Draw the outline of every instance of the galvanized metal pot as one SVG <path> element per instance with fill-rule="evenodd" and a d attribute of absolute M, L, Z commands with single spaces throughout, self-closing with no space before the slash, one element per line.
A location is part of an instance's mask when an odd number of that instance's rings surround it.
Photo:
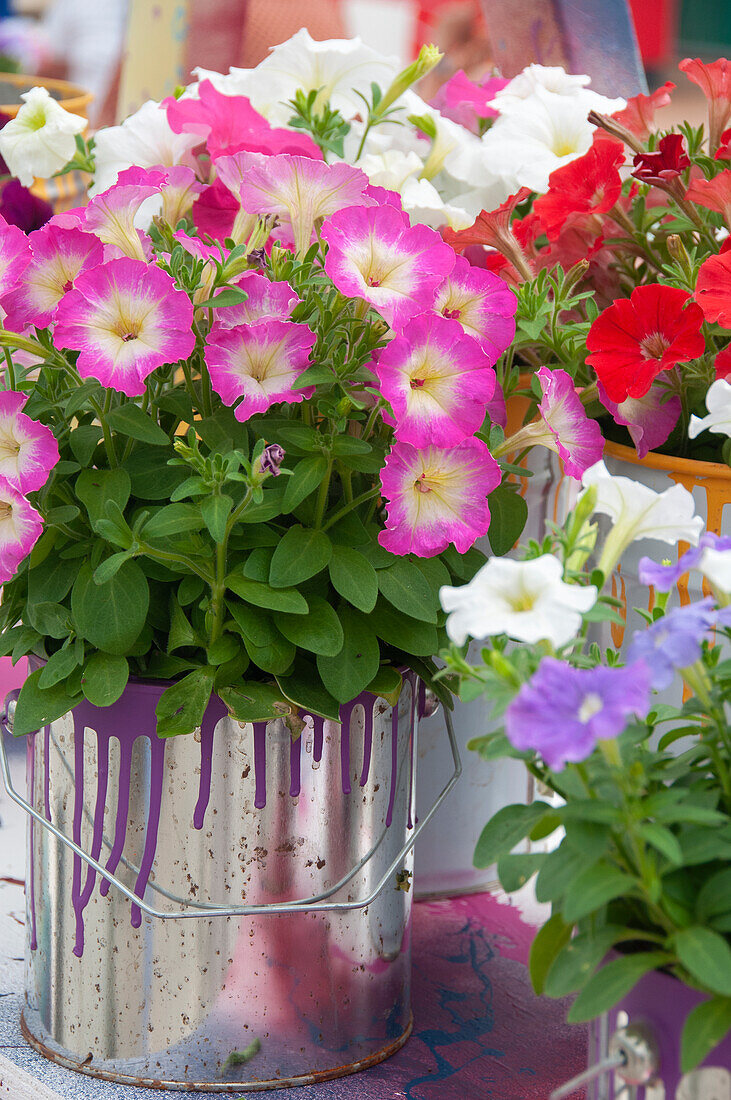
<path fill-rule="evenodd" d="M 450 895 L 479 891 L 497 885 L 496 867 L 478 869 L 472 864 L 476 843 L 486 822 L 504 806 L 532 801 L 532 782 L 521 761 L 505 759 L 488 763 L 466 748 L 470 740 L 481 736 L 495 728 L 490 699 L 484 696 L 468 703 L 456 702 L 453 716 L 454 727 L 465 766 L 457 795 L 450 797 L 424 831 L 416 846 L 415 885 L 417 897 Z M 523 464 L 532 471 L 532 476 L 525 480 L 523 492 L 528 508 L 528 518 L 521 542 L 543 538 L 549 522 L 562 523 L 575 502 L 581 484 L 564 474 L 558 457 L 546 448 L 534 448 Z M 419 818 L 441 789 L 441 780 L 449 753 L 444 712 L 440 709 L 420 723 L 417 803 Z M 481 646 L 474 642 L 467 658 L 479 663 Z M 477 544 L 486 553 L 491 553 L 488 542 Z"/>
<path fill-rule="evenodd" d="M 283 721 L 239 725 L 214 698 L 197 735 L 161 740 L 155 736 L 154 711 L 162 685 L 131 683 L 116 705 L 102 709 L 86 704 L 28 739 L 29 814 L 25 1038 L 44 1055 L 82 1072 L 129 1084 L 207 1091 L 266 1089 L 336 1077 L 382 1060 L 404 1043 L 411 1027 L 410 970 L 410 848 L 414 835 L 412 804 L 419 694 L 416 677 L 408 672 L 397 708 L 366 693 L 340 711 L 342 724 L 310 716 L 295 743 Z M 12 793 L 4 751 L 0 755 L 6 785 Z"/>

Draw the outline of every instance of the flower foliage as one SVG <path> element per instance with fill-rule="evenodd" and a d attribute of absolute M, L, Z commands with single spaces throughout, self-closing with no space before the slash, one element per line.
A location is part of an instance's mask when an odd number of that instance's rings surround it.
<path fill-rule="evenodd" d="M 504 470 L 491 453 L 495 366 L 514 334 L 515 295 L 497 276 L 470 267 L 434 229 L 410 219 L 395 194 L 373 186 L 361 168 L 327 160 L 316 140 L 340 126 L 277 127 L 244 95 L 223 93 L 205 78 L 193 94 L 143 108 L 136 119 L 97 137 L 101 178 L 87 207 L 58 216 L 30 235 L 0 222 L 0 303 L 8 316 L 0 337 L 7 358 L 0 400 L 0 579 L 4 584 L 0 629 L 3 653 L 39 659 L 18 700 L 15 732 L 28 733 L 84 699 L 105 706 L 117 700 L 131 674 L 177 681 L 158 709 L 158 734 L 168 736 L 195 730 L 214 691 L 241 721 L 292 715 L 302 708 L 337 719 L 340 706 L 368 688 L 391 697 L 407 664 L 430 682 L 444 633 L 437 589 L 469 578 L 485 558 L 473 545 L 491 526 L 490 494 L 501 488 Z M 311 89 L 301 104 L 300 122 L 309 119 Z M 77 156 L 94 160 L 82 141 Z"/>
<path fill-rule="evenodd" d="M 475 865 L 485 867 L 497 860 L 499 877 L 506 891 L 518 889 L 534 874 L 537 899 L 551 904 L 551 918 L 532 946 L 531 972 L 536 989 L 558 998 L 578 993 L 568 1014 L 571 1021 L 582 1022 L 605 1013 L 648 971 L 663 969 L 704 995 L 718 1025 L 696 1011 L 687 1016 L 682 1043 L 684 1073 L 694 1068 L 726 1034 L 731 1000 L 730 946 L 731 897 L 727 888 L 731 850 L 728 707 L 731 702 L 731 667 L 723 651 L 731 637 L 731 539 L 700 532 L 698 517 L 683 516 L 693 497 L 635 496 L 627 479 L 610 477 L 600 463 L 585 479 L 588 489 L 562 528 L 555 527 L 542 544 L 530 543 L 524 560 L 491 559 L 466 586 L 441 589 L 452 648 L 444 653 L 448 673 L 459 675 L 463 699 L 489 694 L 496 727 L 470 744 L 486 761 L 508 756 L 522 761 L 541 786 L 560 797 L 504 807 L 486 825 L 475 848 Z M 590 623 L 617 618 L 617 601 L 606 594 L 604 583 L 631 539 L 682 538 L 697 543 L 674 566 L 642 559 L 640 580 L 656 586 L 654 605 L 623 655 L 589 642 Z M 702 572 L 711 593 L 693 604 L 670 607 L 668 593 L 689 568 Z M 686 702 L 672 707 L 652 694 L 682 679 Z M 548 851 L 514 852 L 515 846 L 526 836 L 536 840 L 555 835 Z M 480 661 L 468 661 L 466 640 L 487 635 Z M 611 526 L 605 541 L 598 541 L 593 512 L 609 515 Z"/>

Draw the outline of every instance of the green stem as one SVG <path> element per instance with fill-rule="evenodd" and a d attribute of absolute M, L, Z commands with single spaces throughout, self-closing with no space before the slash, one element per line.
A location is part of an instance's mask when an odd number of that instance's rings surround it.
<path fill-rule="evenodd" d="M 315 510 L 315 519 L 314 526 L 316 530 L 321 528 L 323 519 L 327 505 L 330 484 L 333 466 L 333 460 L 330 456 L 325 474 L 319 488 Z"/>
<path fill-rule="evenodd" d="M 42 356 L 45 354 L 45 350 L 41 344 L 37 341 L 25 338 L 13 332 L 0 328 L 0 344 L 25 350 L 33 354 Z"/>
<path fill-rule="evenodd" d="M 344 505 L 331 515 L 327 522 L 322 526 L 322 530 L 326 531 L 341 519 L 345 515 L 357 508 L 363 503 L 381 495 L 381 489 L 380 485 L 367 490 Z"/>
<path fill-rule="evenodd" d="M 217 544 L 215 578 L 211 586 L 212 592 L 211 606 L 213 613 L 210 638 L 210 644 L 214 643 L 220 636 L 223 624 L 226 569 L 228 553 L 228 544 L 231 533 L 236 523 L 252 499 L 253 489 L 249 486 L 243 500 L 232 512 L 227 522 L 222 542 Z"/>
<path fill-rule="evenodd" d="M 92 396 L 89 396 L 88 400 L 93 409 L 102 428 L 105 447 L 110 467 L 115 468 L 118 466 L 118 462 L 113 437 L 105 419 L 105 412 L 108 412 L 107 403 L 111 395 L 111 390 L 108 391 L 104 410 Z"/>
<path fill-rule="evenodd" d="M 3 347 L 3 352 L 6 362 L 8 379 L 11 391 L 16 389 L 16 382 L 13 361 L 8 348 Z"/>
<path fill-rule="evenodd" d="M 159 550 L 150 546 L 143 542 L 139 542 L 139 547 L 142 552 L 153 559 L 164 562 L 172 562 L 183 564 L 207 583 L 212 584 L 213 578 L 210 572 L 201 568 L 191 559 L 185 556 L 170 552 Z"/>

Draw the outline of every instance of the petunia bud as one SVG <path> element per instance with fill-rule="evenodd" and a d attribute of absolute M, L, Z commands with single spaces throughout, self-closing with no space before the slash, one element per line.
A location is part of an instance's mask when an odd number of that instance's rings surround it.
<path fill-rule="evenodd" d="M 274 476 L 278 476 L 285 456 L 285 452 L 284 448 L 277 444 L 270 444 L 265 447 L 260 460 L 260 472 L 263 474 L 270 474 Z"/>
<path fill-rule="evenodd" d="M 422 47 L 415 61 L 396 76 L 373 111 L 373 118 L 379 117 L 415 83 L 435 68 L 444 56 L 435 45 L 429 44 Z"/>

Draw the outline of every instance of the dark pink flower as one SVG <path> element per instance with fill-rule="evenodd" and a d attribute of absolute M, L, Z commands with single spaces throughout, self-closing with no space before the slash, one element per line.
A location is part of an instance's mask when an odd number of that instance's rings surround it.
<path fill-rule="evenodd" d="M 433 308 L 438 287 L 453 268 L 456 256 L 435 231 L 423 225 L 409 226 L 401 213 L 390 205 L 367 209 L 359 206 L 340 211 L 325 221 L 320 234 L 329 245 L 324 269 L 341 292 L 352 297 L 359 297 L 370 303 L 396 329 L 413 316 Z"/>
<path fill-rule="evenodd" d="M 18 492 L 23 494 L 40 489 L 47 482 L 50 472 L 59 460 L 59 451 L 57 441 L 49 428 L 26 415 L 22 410 L 27 400 L 26 395 L 15 391 L 0 392 L 0 480 L 8 483 Z"/>
<path fill-rule="evenodd" d="M 172 278 L 156 266 L 123 257 L 79 275 L 73 290 L 66 294 L 58 306 L 55 341 L 59 347 L 80 351 L 77 368 L 81 376 L 97 378 L 103 385 L 131 396 L 144 393 L 146 377 L 158 367 L 188 357 L 196 344 L 192 330 L 193 307 L 186 293 L 176 288 Z"/>
<path fill-rule="evenodd" d="M 381 482 L 387 505 L 386 529 L 379 534 L 379 543 L 396 555 L 416 554 L 421 557 L 432 557 L 444 551 L 451 542 L 463 554 L 488 531 L 491 517 L 486 497 L 501 483 L 502 471 L 483 442 L 475 438 L 469 438 L 450 448 L 418 448 L 407 443 L 394 442 L 381 472 Z"/>
<path fill-rule="evenodd" d="M 7 223 L 4 218 L 0 218 L 0 296 L 14 289 L 31 260 L 30 246 L 26 235 L 18 228 Z"/>
<path fill-rule="evenodd" d="M 232 329 L 214 327 L 209 335 L 205 355 L 213 387 L 227 406 L 235 405 L 235 417 L 242 422 L 280 402 L 297 403 L 314 393 L 313 387 L 298 388 L 297 380 L 309 365 L 309 357 L 317 337 L 307 326 L 278 320 L 268 320 L 252 326 L 243 325 Z"/>
<path fill-rule="evenodd" d="M 482 426 L 487 404 L 495 390 L 496 381 L 491 361 L 474 338 L 466 336 L 458 323 L 433 313 L 413 318 L 380 353 L 375 368 L 383 395 L 390 403 L 395 419 L 386 415 L 387 422 L 395 424 L 395 438 L 416 445 L 451 446 L 474 434 Z"/>
<path fill-rule="evenodd" d="M 296 154 L 322 160 L 322 152 L 309 136 L 296 130 L 273 129 L 265 118 L 256 111 L 246 97 L 225 95 L 217 91 L 209 80 L 202 80 L 198 86 L 199 98 L 186 97 L 178 100 L 170 96 L 160 104 L 166 109 L 168 122 L 174 133 L 190 133 L 199 135 L 214 160 L 223 153 L 241 149 L 248 149 L 266 154 L 283 153 Z"/>
<path fill-rule="evenodd" d="M 462 125 L 474 133 L 480 133 L 482 121 L 498 117 L 498 111 L 490 105 L 495 96 L 510 82 L 507 78 L 489 76 L 482 82 L 478 84 L 469 79 L 461 68 L 440 87 L 430 104 L 444 116 Z"/>
<path fill-rule="evenodd" d="M 2 304 L 7 313 L 6 327 L 19 332 L 31 324 L 43 329 L 53 322 L 58 304 L 81 273 L 101 264 L 104 258 L 103 245 L 95 235 L 73 228 L 65 229 L 53 224 L 49 224 L 29 236 L 32 258 L 31 262 L 18 280 L 16 288 L 2 297 Z"/>
<path fill-rule="evenodd" d="M 657 153 L 637 153 L 632 160 L 636 169 L 630 174 L 642 182 L 662 186 L 667 185 L 677 178 L 685 168 L 690 167 L 690 160 L 687 153 L 683 136 L 677 133 L 671 133 L 660 139 Z"/>
<path fill-rule="evenodd" d="M 611 401 L 604 387 L 599 382 L 598 390 L 600 401 L 611 414 L 616 423 L 626 426 L 635 445 L 638 457 L 642 460 L 648 452 L 661 446 L 669 437 L 679 418 L 681 410 L 680 398 L 675 395 L 669 395 L 666 387 L 657 378 L 644 396 L 637 398 L 627 398 L 619 404 Z"/>

